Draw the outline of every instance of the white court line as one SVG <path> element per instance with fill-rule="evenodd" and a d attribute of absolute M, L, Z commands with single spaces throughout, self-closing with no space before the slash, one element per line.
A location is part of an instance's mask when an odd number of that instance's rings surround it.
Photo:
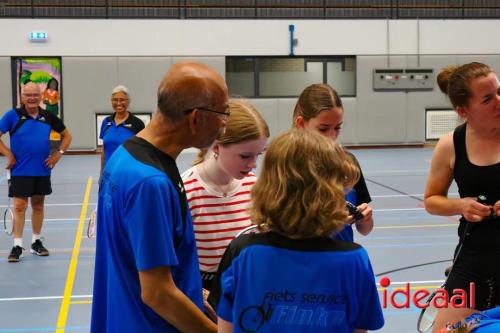
<path fill-rule="evenodd" d="M 44 218 L 43 222 L 50 221 L 79 221 L 79 219 L 77 218 L 48 218 Z M 31 222 L 31 219 L 25 219 L 25 222 Z"/>
<path fill-rule="evenodd" d="M 27 297 L 7 298 L 0 298 L 0 302 L 21 301 L 43 300 L 61 299 L 63 298 L 62 294 L 61 296 L 51 296 L 31 297 Z M 82 298 L 91 298 L 94 296 L 92 295 L 72 295 L 71 298 L 77 298 L 75 299 Z"/>
<path fill-rule="evenodd" d="M 391 281 L 390 283 L 391 287 L 393 285 L 406 285 L 407 283 L 412 284 L 419 284 L 438 283 L 442 283 L 446 280 L 422 280 L 418 281 L 413 281 L 395 282 Z M 380 284 L 376 282 L 377 286 L 380 286 Z"/>
<path fill-rule="evenodd" d="M 426 209 L 422 208 L 399 208 L 397 209 L 375 209 L 372 211 L 377 212 L 385 212 L 402 211 L 422 211 Z"/>
<path fill-rule="evenodd" d="M 82 206 L 82 203 L 53 203 L 51 204 L 46 204 L 43 206 Z M 0 205 L 0 208 L 6 208 L 9 206 L 5 205 Z M 88 205 L 96 205 L 96 203 L 88 203 Z"/>
<path fill-rule="evenodd" d="M 22 297 L 4 298 L 0 298 L 0 302 L 24 301 L 49 300 L 58 299 L 62 299 L 62 295 L 58 296 L 51 296 L 29 297 Z M 419 285 L 418 284 L 441 283 L 445 280 L 418 280 L 416 281 L 397 281 L 395 282 L 391 281 L 391 286 L 398 285 L 406 285 L 407 283 Z M 92 299 L 94 295 L 72 295 L 71 298 L 74 299 L 88 298 Z M 377 283 L 377 287 L 381 284 Z"/>
<path fill-rule="evenodd" d="M 385 198 L 402 197 L 411 197 L 409 196 L 418 197 L 422 197 L 425 195 L 422 193 L 418 193 L 420 194 L 406 194 L 384 195 L 371 195 L 372 198 Z M 449 196 L 457 196 L 457 198 L 459 194 L 457 193 L 448 193 Z"/>

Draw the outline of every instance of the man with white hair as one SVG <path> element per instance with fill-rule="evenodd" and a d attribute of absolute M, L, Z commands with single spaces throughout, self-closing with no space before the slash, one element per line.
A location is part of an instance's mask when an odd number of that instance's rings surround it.
<path fill-rule="evenodd" d="M 21 97 L 22 108 L 8 110 L 0 120 L 0 137 L 8 131 L 10 136 L 10 150 L 0 139 L 0 151 L 7 159 L 6 169 L 10 170 L 9 197 L 13 197 L 14 209 L 14 227 L 13 231 L 14 243 L 8 258 L 8 262 L 18 262 L 24 249 L 22 239 L 25 220 L 25 214 L 28 204 L 28 199 L 31 198 L 32 216 L 32 243 L 30 252 L 39 256 L 48 256 L 49 252 L 43 245 L 40 237 L 44 214 L 44 200 L 46 195 L 52 193 L 50 173 L 71 143 L 72 137 L 69 131 L 58 117 L 39 107 L 42 98 L 42 94 L 39 86 L 31 81 L 23 86 Z M 50 154 L 50 133 L 52 129 L 61 134 L 62 139 L 59 149 Z"/>

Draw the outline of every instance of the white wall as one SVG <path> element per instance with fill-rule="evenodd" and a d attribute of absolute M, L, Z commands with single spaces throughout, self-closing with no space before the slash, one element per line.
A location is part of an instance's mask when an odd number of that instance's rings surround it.
<path fill-rule="evenodd" d="M 141 20 L 31 19 L 0 19 L 0 56 L 27 55 L 90 56 L 187 56 L 254 55 L 286 55 L 290 52 L 288 24 L 295 24 L 295 36 L 299 41 L 295 51 L 296 55 L 383 55 L 388 53 L 396 55 L 418 54 L 427 55 L 452 54 L 500 54 L 500 38 L 494 38 L 495 34 L 500 28 L 500 20 L 406 20 L 210 20 Z M 48 43 L 29 43 L 28 38 L 29 31 L 46 31 L 49 35 Z"/>

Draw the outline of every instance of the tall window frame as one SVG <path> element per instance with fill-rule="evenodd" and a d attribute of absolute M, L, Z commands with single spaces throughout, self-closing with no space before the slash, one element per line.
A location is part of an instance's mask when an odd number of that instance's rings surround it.
<path fill-rule="evenodd" d="M 353 67 L 352 76 L 352 83 L 347 91 L 343 91 L 339 92 L 341 97 L 356 97 L 356 91 L 357 85 L 356 81 L 357 67 L 356 56 L 348 56 L 307 56 L 301 57 L 293 56 L 230 56 L 226 57 L 226 80 L 228 84 L 230 94 L 233 96 L 239 96 L 247 98 L 293 98 L 298 97 L 297 88 L 295 93 L 281 94 L 268 94 L 263 92 L 262 81 L 264 72 L 262 66 L 267 60 L 276 61 L 281 59 L 286 60 L 303 60 L 304 72 L 306 74 L 309 64 L 322 64 L 322 72 L 318 81 L 314 80 L 314 83 L 322 83 L 329 84 L 336 90 L 336 85 L 328 73 L 328 64 L 339 64 L 342 71 L 349 67 Z M 246 75 L 246 80 L 243 76 L 239 81 L 236 77 L 238 73 Z M 241 71 L 233 70 L 239 66 L 245 69 Z M 300 91 L 308 85 L 307 83 Z"/>

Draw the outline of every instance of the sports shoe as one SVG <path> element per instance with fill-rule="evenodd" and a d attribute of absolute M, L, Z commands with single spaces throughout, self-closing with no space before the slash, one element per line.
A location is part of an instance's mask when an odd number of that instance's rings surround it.
<path fill-rule="evenodd" d="M 20 257 L 22 257 L 23 248 L 19 246 L 13 246 L 11 251 L 8 257 L 8 262 L 18 262 L 20 261 Z"/>
<path fill-rule="evenodd" d="M 44 247 L 40 239 L 38 239 L 33 243 L 32 243 L 30 252 L 33 254 L 40 256 L 47 256 L 49 255 L 49 251 Z"/>

